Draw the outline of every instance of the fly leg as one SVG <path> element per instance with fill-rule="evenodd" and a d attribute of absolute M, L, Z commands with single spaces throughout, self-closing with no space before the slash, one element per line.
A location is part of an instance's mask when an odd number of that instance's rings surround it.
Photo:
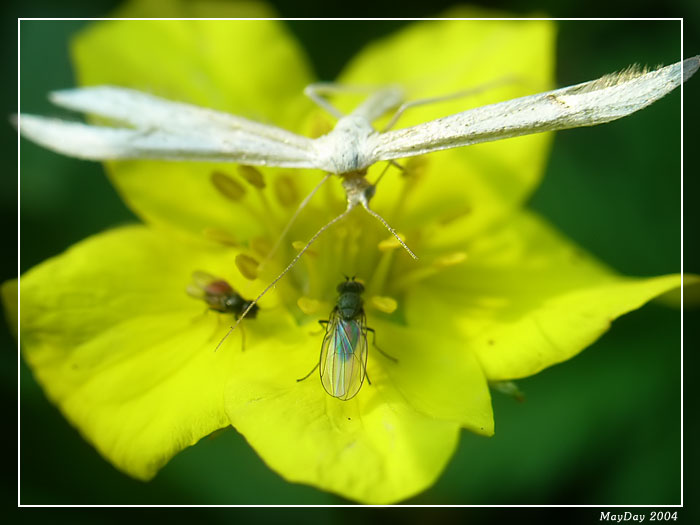
<path fill-rule="evenodd" d="M 366 326 L 366 330 L 371 332 L 373 337 L 373 346 L 383 355 L 388 359 L 394 362 L 394 363 L 398 363 L 398 359 L 388 354 L 379 348 L 376 344 L 376 333 L 374 329 Z"/>
<path fill-rule="evenodd" d="M 295 380 L 298 382 L 304 381 L 306 379 L 311 376 L 314 372 L 318 367 L 319 367 L 320 363 L 319 361 L 312 369 L 309 373 L 302 378 Z M 319 320 L 318 322 L 322 327 L 327 328 L 327 326 L 329 322 L 328 320 Z"/>
<path fill-rule="evenodd" d="M 302 378 L 297 379 L 296 381 L 299 382 L 303 381 L 312 375 L 319 365 L 319 363 L 317 363 L 309 373 Z"/>

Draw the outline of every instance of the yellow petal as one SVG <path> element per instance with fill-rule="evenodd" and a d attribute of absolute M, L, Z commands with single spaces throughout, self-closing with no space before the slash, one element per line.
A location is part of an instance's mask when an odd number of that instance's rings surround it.
<path fill-rule="evenodd" d="M 107 84 L 134 88 L 170 99 L 216 109 L 294 130 L 312 105 L 303 95 L 303 89 L 312 79 L 310 69 L 301 50 L 282 23 L 273 21 L 161 20 L 102 21 L 91 25 L 73 41 L 72 51 L 79 82 L 83 85 Z M 228 164 L 132 161 L 108 163 L 109 176 L 131 209 L 147 222 L 168 226 L 198 234 L 203 230 L 213 228 L 227 232 L 242 241 L 262 235 L 266 223 L 283 217 L 274 214 L 255 196 L 246 196 L 247 202 L 233 202 L 218 190 L 210 179 L 212 172 L 235 173 L 235 167 Z M 268 198 L 274 210 L 277 199 Z M 301 182 L 313 186 L 313 178 Z M 227 12 L 225 4 L 218 4 Z"/>
<path fill-rule="evenodd" d="M 101 234 L 75 245 L 70 250 L 37 266 L 21 277 L 21 338 L 23 354 L 40 384 L 70 421 L 113 465 L 135 477 L 149 479 L 176 453 L 215 430 L 229 424 L 223 408 L 223 386 L 235 373 L 235 361 L 240 352 L 240 340 L 236 333 L 215 353 L 216 346 L 233 319 L 207 310 L 205 303 L 185 294 L 193 272 L 200 269 L 225 278 L 242 292 L 248 284 L 231 272 L 235 253 L 213 246 L 157 234 L 142 227 L 126 227 Z M 258 320 L 246 323 L 247 347 L 252 352 L 260 339 Z"/>
<path fill-rule="evenodd" d="M 399 129 L 480 106 L 547 90 L 553 86 L 554 44 L 554 23 L 546 21 L 477 21 L 443 20 L 410 25 L 396 34 L 370 45 L 351 62 L 341 77 L 341 82 L 359 85 L 400 84 L 408 89 L 408 100 L 448 95 L 479 87 L 485 89 L 471 95 L 411 108 L 405 112 L 394 128 Z M 439 218 L 465 237 L 481 230 L 527 197 L 542 177 L 551 139 L 548 133 L 434 153 L 421 157 L 424 172 L 407 191 L 400 175 L 391 172 L 381 183 L 372 205 L 381 213 L 383 209 L 394 210 L 394 198 L 402 198 L 406 217 L 402 219 L 402 229 L 419 226 Z M 456 10 L 454 16 L 470 16 L 476 13 L 466 10 Z"/>
<path fill-rule="evenodd" d="M 295 381 L 308 373 L 318 359 L 322 336 L 318 333 L 302 338 L 287 337 L 254 352 L 245 352 L 236 364 L 241 376 L 227 385 L 226 408 L 231 421 L 269 466 L 290 481 L 306 483 L 363 503 L 390 503 L 407 498 L 433 484 L 453 453 L 459 435 L 457 423 L 428 416 L 415 409 L 387 376 L 387 360 L 371 349 L 367 372 L 373 384 L 365 383 L 357 396 L 348 401 L 341 401 L 328 395 L 322 387 L 317 370 L 304 382 Z M 427 360 L 431 356 L 421 348 L 405 361 L 407 366 L 421 351 Z M 308 325 L 307 331 L 319 331 Z"/>
<path fill-rule="evenodd" d="M 473 242 L 469 248 L 469 263 L 447 270 L 413 287 L 406 299 L 407 316 L 411 324 L 439 326 L 448 333 L 459 333 L 468 349 L 476 353 L 489 380 L 505 380 L 529 376 L 551 365 L 569 359 L 592 343 L 607 330 L 614 319 L 641 306 L 648 301 L 681 285 L 680 275 L 636 279 L 618 276 L 561 236 L 543 221 L 528 213 L 521 213 L 500 229 L 495 228 Z M 686 277 L 686 281 L 697 281 L 696 277 Z"/>
<path fill-rule="evenodd" d="M 167 98 L 229 112 L 286 127 L 298 126 L 298 120 L 310 107 L 303 94 L 303 89 L 311 80 L 310 68 L 301 49 L 282 24 L 276 21 L 208 20 L 119 20 L 91 24 L 75 38 L 71 49 L 80 85 L 108 84 L 139 89 Z"/>
<path fill-rule="evenodd" d="M 388 379 L 401 393 L 412 407 L 433 418 L 451 420 L 476 433 L 492 436 L 494 427 L 490 395 L 485 376 L 475 355 L 463 350 L 463 341 L 446 338 L 437 330 L 420 330 L 374 319 L 371 323 L 376 332 L 376 345 L 399 362 L 393 363 L 383 356 L 379 350 L 370 346 L 371 355 L 383 365 L 378 371 L 371 374 L 371 379 L 376 382 Z M 370 341 L 375 338 L 370 334 Z"/>

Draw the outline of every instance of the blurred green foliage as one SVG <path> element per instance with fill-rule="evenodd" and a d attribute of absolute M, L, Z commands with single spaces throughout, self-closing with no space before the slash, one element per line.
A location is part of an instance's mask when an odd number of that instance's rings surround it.
<path fill-rule="evenodd" d="M 652 304 L 619 320 L 601 340 L 574 359 L 518 383 L 527 398 L 524 404 L 494 393 L 496 436 L 488 439 L 464 432 L 458 452 L 437 485 L 407 503 L 429 504 L 680 504 L 680 312 Z M 530 205 L 582 246 L 626 275 L 655 275 L 680 271 L 680 94 L 679 90 L 644 111 L 612 124 L 558 133 L 545 179 Z M 345 501 L 305 486 L 289 484 L 268 469 L 236 431 L 231 429 L 206 439 L 177 456 L 152 482 L 146 484 L 127 478 L 101 459 L 46 399 L 24 364 L 20 366 L 21 425 L 20 490 L 23 504 L 337 504 Z M 64 158 L 23 141 L 21 188 L 21 270 L 25 270 L 87 236 L 114 225 L 135 220 L 103 176 L 101 165 Z M 678 60 L 680 45 L 680 22 L 568 22 L 559 22 L 557 83 L 563 86 L 589 80 L 636 62 L 653 66 Z M 66 44 L 71 35 L 89 22 L 25 22 L 21 24 L 21 108 L 37 114 L 56 113 L 45 98 L 48 91 L 73 85 Z M 289 22 L 290 28 L 306 48 L 321 80 L 333 79 L 346 61 L 367 42 L 403 26 L 400 21 L 382 22 Z M 686 206 L 686 271 L 699 272 L 697 238 L 698 211 Z M 700 77 L 686 84 L 685 115 L 698 115 Z M 10 224 L 15 191 L 11 181 L 2 181 L 3 217 Z M 686 118 L 685 142 L 688 153 L 696 153 L 698 124 Z M 694 311 L 686 317 L 686 338 L 697 342 L 700 316 Z M 6 357 L 2 384 L 7 397 L 14 386 L 14 366 Z M 686 196 L 698 194 L 693 168 L 686 166 Z M 100 16 L 116 3 L 103 1 L 91 4 L 92 14 Z M 694 377 L 698 359 L 686 351 L 685 369 Z M 6 156 L 11 159 L 12 131 L 4 128 Z M 1 278 L 11 278 L 17 269 L 6 259 Z M 686 43 L 686 55 L 700 53 L 697 40 Z M 14 342 L 3 332 L 3 347 L 13 349 Z M 685 407 L 697 407 L 691 398 Z"/>

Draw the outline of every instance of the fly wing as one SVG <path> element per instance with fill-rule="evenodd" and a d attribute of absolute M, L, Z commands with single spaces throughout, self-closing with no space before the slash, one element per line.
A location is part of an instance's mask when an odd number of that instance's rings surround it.
<path fill-rule="evenodd" d="M 331 314 L 322 345 L 320 363 L 320 370 L 321 380 L 324 388 L 329 395 L 344 400 L 350 399 L 356 395 L 362 386 L 366 374 L 367 342 L 364 315 L 357 319 L 349 320 L 343 320 L 335 309 Z"/>
<path fill-rule="evenodd" d="M 62 107 L 102 117 L 125 127 L 96 126 L 25 114 L 20 114 L 18 126 L 22 135 L 54 151 L 79 158 L 98 160 L 140 158 L 189 161 L 238 162 L 255 165 L 303 168 L 315 168 L 317 163 L 312 140 L 276 127 L 259 123 L 233 115 L 182 103 L 173 102 L 134 90 L 108 86 L 99 86 L 53 92 L 50 97 L 53 102 Z"/>
<path fill-rule="evenodd" d="M 605 123 L 628 115 L 645 107 L 667 94 L 693 75 L 700 65 L 700 56 L 696 56 L 663 68 L 648 72 L 633 68 L 592 81 L 564 88 L 477 108 L 414 126 L 371 136 L 370 148 L 373 162 L 417 155 L 435 151 L 530 134 Z"/>
<path fill-rule="evenodd" d="M 192 275 L 192 280 L 195 285 L 203 289 L 213 282 L 220 279 L 207 272 L 199 270 L 195 270 Z"/>

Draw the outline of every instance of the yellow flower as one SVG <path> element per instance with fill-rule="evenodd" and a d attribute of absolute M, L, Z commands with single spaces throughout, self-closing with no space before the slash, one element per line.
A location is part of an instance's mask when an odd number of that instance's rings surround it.
<path fill-rule="evenodd" d="M 434 483 L 455 450 L 461 427 L 486 436 L 495 432 L 488 382 L 523 378 L 572 357 L 600 336 L 615 318 L 680 285 L 680 275 L 643 279 L 620 277 L 555 232 L 546 222 L 520 207 L 541 177 L 552 136 L 538 135 L 444 152 L 408 161 L 404 172 L 386 174 L 371 205 L 398 229 L 421 259 L 413 262 L 378 223 L 360 209 L 327 231 L 260 305 L 260 311 L 214 351 L 233 318 L 205 310 L 205 303 L 184 293 L 194 271 L 204 271 L 225 279 L 245 298 L 253 298 L 291 259 L 297 246 L 345 207 L 338 181 L 330 181 L 302 213 L 273 257 L 265 259 L 296 206 L 322 176 L 319 172 L 266 169 L 257 181 L 230 165 L 125 162 L 108 164 L 109 176 L 124 199 L 145 224 L 118 228 L 90 238 L 27 272 L 21 279 L 20 335 L 25 358 L 49 396 L 107 460 L 136 478 L 150 479 L 173 455 L 214 431 L 232 424 L 271 468 L 290 481 L 304 482 L 364 503 L 388 503 L 408 498 Z M 302 90 L 313 78 L 300 50 L 279 22 L 114 21 L 93 24 L 77 38 L 73 50 L 81 84 L 118 84 L 264 121 L 309 135 L 333 123 L 302 96 Z M 552 87 L 553 25 L 547 22 L 442 22 L 417 23 L 365 49 L 338 79 L 347 84 L 406 83 L 413 98 L 453 92 L 498 78 L 504 70 L 520 80 L 469 98 L 473 107 Z M 399 360 L 395 364 L 371 347 L 366 371 L 373 382 L 347 403 L 326 395 L 316 375 L 297 383 L 317 361 L 322 337 L 317 322 L 328 317 L 344 274 L 364 280 L 368 325 L 376 330 L 377 346 Z M 464 99 L 413 109 L 399 122 L 402 127 L 464 109 Z M 12 284 L 4 286 L 5 304 L 12 305 Z M 384 166 L 374 166 L 367 177 L 374 181 Z"/>

